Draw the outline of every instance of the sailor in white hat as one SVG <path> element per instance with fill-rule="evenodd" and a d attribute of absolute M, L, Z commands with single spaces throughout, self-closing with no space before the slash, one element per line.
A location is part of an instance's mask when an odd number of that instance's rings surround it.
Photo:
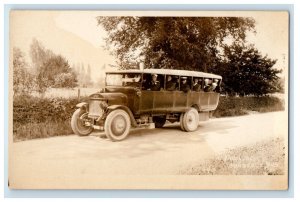
<path fill-rule="evenodd" d="M 215 78 L 216 79 L 213 79 L 212 87 L 212 91 L 214 91 L 218 85 L 218 82 L 219 80 Z"/>
<path fill-rule="evenodd" d="M 211 85 L 209 85 L 209 83 L 210 79 L 206 78 L 205 80 L 204 78 L 204 83 L 205 83 L 204 87 L 204 91 L 207 92 L 211 91 L 212 89 Z"/>
<path fill-rule="evenodd" d="M 188 92 L 190 89 L 190 87 L 187 83 L 187 77 L 181 77 L 181 80 L 182 82 L 180 86 L 180 90 L 186 92 Z"/>

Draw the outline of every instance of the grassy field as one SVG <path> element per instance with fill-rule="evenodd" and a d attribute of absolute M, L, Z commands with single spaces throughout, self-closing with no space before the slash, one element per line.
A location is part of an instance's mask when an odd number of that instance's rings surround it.
<path fill-rule="evenodd" d="M 74 89 L 68 88 L 67 89 L 61 88 L 48 88 L 44 95 L 45 98 L 73 98 L 78 97 L 78 90 L 81 97 L 85 97 L 90 95 L 100 90 L 100 88 L 72 88 Z M 37 93 L 33 93 L 33 96 L 41 96 Z"/>
<path fill-rule="evenodd" d="M 277 138 L 247 146 L 242 147 L 234 149 L 230 149 L 222 154 L 214 156 L 213 158 L 207 159 L 197 164 L 179 172 L 180 174 L 189 175 L 283 175 L 285 169 L 284 165 L 285 159 L 285 147 L 284 142 L 281 138 Z"/>

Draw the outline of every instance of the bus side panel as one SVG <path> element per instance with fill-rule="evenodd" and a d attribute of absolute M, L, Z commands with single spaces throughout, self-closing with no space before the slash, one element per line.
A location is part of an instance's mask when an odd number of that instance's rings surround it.
<path fill-rule="evenodd" d="M 144 112 L 152 113 L 153 109 L 153 99 L 155 91 L 142 90 L 141 93 L 139 107 L 140 105 L 139 109 L 140 107 L 140 113 L 146 113 Z"/>
<path fill-rule="evenodd" d="M 200 97 L 199 95 L 200 102 L 200 106 L 199 104 L 200 108 L 200 111 L 208 111 L 208 109 L 209 105 L 208 107 L 209 99 L 209 93 L 205 92 L 200 92 Z"/>
<path fill-rule="evenodd" d="M 215 110 L 217 107 L 219 100 L 219 93 L 210 92 L 208 105 L 209 110 Z"/>
<path fill-rule="evenodd" d="M 197 106 L 200 110 L 200 92 L 191 91 L 189 94 L 188 98 L 188 102 L 187 107 L 191 107 L 192 106 L 197 105 Z"/>
<path fill-rule="evenodd" d="M 188 103 L 187 101 L 190 93 L 186 93 L 182 91 L 173 91 L 174 94 L 173 99 L 173 108 L 172 110 L 177 112 L 184 111 L 186 110 Z"/>
<path fill-rule="evenodd" d="M 170 91 L 156 91 L 154 92 L 153 103 L 153 112 L 159 113 L 163 113 L 172 112 L 173 103 L 174 97 L 174 92 Z"/>
<path fill-rule="evenodd" d="M 219 93 L 211 92 L 201 92 L 200 99 L 200 111 L 210 111 L 215 110 L 218 104 L 219 98 Z"/>

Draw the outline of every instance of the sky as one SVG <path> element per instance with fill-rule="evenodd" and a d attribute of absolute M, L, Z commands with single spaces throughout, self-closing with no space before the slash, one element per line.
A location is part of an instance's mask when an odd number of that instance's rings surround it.
<path fill-rule="evenodd" d="M 63 55 L 69 62 L 71 66 L 74 65 L 83 64 L 86 69 L 89 64 L 91 67 L 93 81 L 103 78 L 104 74 L 103 65 L 105 65 L 112 64 L 117 60 L 104 48 L 105 44 L 104 38 L 106 34 L 104 30 L 97 23 L 96 17 L 102 15 L 106 16 L 127 15 L 152 16 L 159 16 L 163 15 L 174 16 L 236 16 L 251 17 L 255 19 L 256 23 L 256 34 L 248 33 L 247 38 L 248 43 L 253 43 L 263 55 L 267 55 L 272 59 L 278 59 L 275 68 L 279 69 L 288 67 L 288 14 L 285 12 L 271 12 L 255 11 L 237 12 L 239 11 L 223 12 L 219 11 L 215 12 L 192 11 L 186 12 L 150 12 L 142 11 L 138 12 L 88 11 L 11 11 L 10 16 L 10 47 L 18 47 L 25 53 L 28 64 L 31 62 L 29 55 L 30 45 L 34 37 L 38 40 L 48 49 L 52 50 L 54 53 Z"/>

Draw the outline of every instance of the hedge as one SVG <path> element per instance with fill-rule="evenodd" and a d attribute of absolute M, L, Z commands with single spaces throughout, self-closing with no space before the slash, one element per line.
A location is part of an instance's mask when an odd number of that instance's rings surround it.
<path fill-rule="evenodd" d="M 280 99 L 276 97 L 269 96 L 259 97 L 229 97 L 221 96 L 219 102 L 219 104 L 217 108 L 213 113 L 214 118 L 215 117 L 220 117 L 233 116 L 244 115 L 249 113 L 249 111 L 263 112 L 267 112 L 284 110 L 284 102 Z"/>

